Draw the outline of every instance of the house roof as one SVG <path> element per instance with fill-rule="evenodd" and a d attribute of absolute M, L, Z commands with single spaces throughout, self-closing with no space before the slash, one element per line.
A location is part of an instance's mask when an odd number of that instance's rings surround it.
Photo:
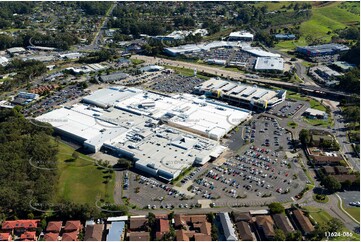
<path fill-rule="evenodd" d="M 348 180 L 352 182 L 356 181 L 359 178 L 355 175 L 351 174 L 346 175 L 348 174 L 343 174 L 345 175 L 330 175 L 333 177 L 338 181 L 340 182 L 344 182 Z"/>
<path fill-rule="evenodd" d="M 84 239 L 86 241 L 90 240 L 91 241 L 100 241 L 102 240 L 103 228 L 103 224 L 95 224 L 93 225 L 88 225 L 85 232 Z"/>
<path fill-rule="evenodd" d="M 159 232 L 168 232 L 170 231 L 169 220 L 164 219 L 160 219 L 158 220 L 159 222 Z"/>
<path fill-rule="evenodd" d="M 24 239 L 31 240 L 36 240 L 36 231 L 26 231 L 22 234 L 21 234 L 20 238 L 24 240 Z"/>
<path fill-rule="evenodd" d="M 245 221 L 250 221 L 252 218 L 249 212 L 233 212 L 233 214 L 234 222 Z"/>
<path fill-rule="evenodd" d="M 149 232 L 130 232 L 129 235 L 129 240 L 132 241 L 149 241 L 150 239 L 150 237 Z"/>
<path fill-rule="evenodd" d="M 132 230 L 137 230 L 141 228 L 147 224 L 148 220 L 147 218 L 130 218 L 130 222 L 129 229 Z"/>
<path fill-rule="evenodd" d="M 308 218 L 304 216 L 303 212 L 301 210 L 297 209 L 293 211 L 293 213 L 295 218 L 298 222 L 301 227 L 301 228 L 305 233 L 309 233 L 313 231 L 314 231 L 314 226 L 313 226 Z"/>
<path fill-rule="evenodd" d="M 253 236 L 250 228 L 248 223 L 244 221 L 240 221 L 236 223 L 236 228 L 237 226 L 238 233 L 240 236 L 242 240 L 251 241 L 253 240 Z"/>
<path fill-rule="evenodd" d="M 207 219 L 206 215 L 190 215 L 176 214 L 174 218 L 176 227 L 181 226 L 187 223 L 202 223 L 207 221 Z"/>
<path fill-rule="evenodd" d="M 46 233 L 44 236 L 44 240 L 47 241 L 57 241 L 59 234 L 57 233 Z"/>
<path fill-rule="evenodd" d="M 23 228 L 27 229 L 32 228 L 37 228 L 38 224 L 41 221 L 39 220 L 13 220 L 9 221 L 4 221 L 2 224 L 2 229 L 10 229 Z"/>
<path fill-rule="evenodd" d="M 336 172 L 335 171 L 334 167 L 328 166 L 323 166 L 323 170 L 328 174 L 332 174 Z"/>
<path fill-rule="evenodd" d="M 267 215 L 263 216 L 257 216 L 256 218 L 256 222 L 258 226 L 262 227 L 264 233 L 266 237 L 271 237 L 275 235 L 273 226 L 274 224 L 274 223 L 271 216 Z"/>
<path fill-rule="evenodd" d="M 0 233 L 0 239 L 1 241 L 8 240 L 9 240 L 10 235 L 11 237 L 10 233 Z"/>
<path fill-rule="evenodd" d="M 50 221 L 47 226 L 46 229 L 47 232 L 51 231 L 60 232 L 60 231 L 62 227 L 62 221 Z"/>
<path fill-rule="evenodd" d="M 74 231 L 75 232 L 63 233 L 62 237 L 62 241 L 76 241 L 78 237 L 78 232 Z"/>
<path fill-rule="evenodd" d="M 294 230 L 291 226 L 289 222 L 284 214 L 275 214 L 272 216 L 275 223 L 278 228 L 282 230 L 285 234 L 292 232 Z"/>
<path fill-rule="evenodd" d="M 179 241 L 189 241 L 189 237 L 186 235 L 185 231 L 181 229 L 182 230 L 177 230 L 176 233 L 176 240 Z"/>
<path fill-rule="evenodd" d="M 347 174 L 349 171 L 346 167 L 342 166 L 336 166 L 335 169 L 337 172 L 337 173 L 342 174 Z"/>
<path fill-rule="evenodd" d="M 316 162 L 320 163 L 325 162 L 338 162 L 342 160 L 342 157 L 336 156 L 313 156 L 313 160 Z"/>
<path fill-rule="evenodd" d="M 80 220 L 70 220 L 66 222 L 64 229 L 64 231 L 67 231 L 80 230 L 82 226 Z"/>
<path fill-rule="evenodd" d="M 198 233 L 194 234 L 194 240 L 197 241 L 212 241 L 211 235 L 204 234 L 202 233 Z"/>
<path fill-rule="evenodd" d="M 237 235 L 236 237 L 235 231 L 233 227 L 233 224 L 230 219 L 229 214 L 225 212 L 226 213 L 219 213 L 219 216 L 220 220 L 226 240 L 237 240 Z"/>

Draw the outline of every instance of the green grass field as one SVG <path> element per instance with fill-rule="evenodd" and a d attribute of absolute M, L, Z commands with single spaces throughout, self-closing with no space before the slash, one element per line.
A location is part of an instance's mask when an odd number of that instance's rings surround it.
<path fill-rule="evenodd" d="M 166 65 L 165 66 L 166 68 L 175 70 L 178 74 L 185 76 L 194 76 L 194 70 L 186 68 L 177 67 Z M 197 77 L 204 80 L 208 80 L 210 78 L 208 77 L 198 73 L 197 71 Z"/>
<path fill-rule="evenodd" d="M 279 42 L 276 46 L 278 49 L 291 50 L 295 49 L 296 46 L 304 46 L 309 44 L 306 40 L 306 36 L 311 36 L 315 38 L 319 38 L 328 43 L 331 39 L 331 35 L 326 33 L 339 29 L 343 29 L 348 26 L 354 25 L 358 25 L 360 18 L 358 14 L 356 14 L 349 10 L 351 8 L 356 10 L 355 4 L 350 5 L 350 7 L 340 8 L 342 2 L 333 2 L 327 5 L 319 7 L 313 5 L 312 12 L 312 17 L 307 21 L 301 23 L 300 28 L 301 36 L 298 40 L 294 41 L 283 41 Z M 358 8 L 360 6 L 358 2 Z"/>
<path fill-rule="evenodd" d="M 358 221 L 360 222 L 360 207 L 346 207 L 348 208 L 344 208 L 350 215 Z"/>
<path fill-rule="evenodd" d="M 314 126 L 320 126 L 324 127 L 333 126 L 333 120 L 329 117 L 327 120 L 313 119 L 304 118 L 303 120 L 308 123 Z"/>
<path fill-rule="evenodd" d="M 306 209 L 317 224 L 324 224 L 328 222 L 332 217 L 332 216 L 325 211 L 321 209 L 314 207 L 309 206 L 303 208 Z M 329 238 L 330 240 L 347 241 L 358 241 L 360 240 L 360 236 L 357 234 L 351 231 L 345 227 L 343 227 L 337 232 L 347 232 L 352 233 L 353 236 L 351 237 L 343 236 L 339 237 Z"/>
<path fill-rule="evenodd" d="M 59 141 L 59 152 L 57 156 L 59 164 L 58 166 L 59 172 L 59 178 L 57 194 L 58 200 L 63 199 L 78 203 L 83 203 L 94 204 L 96 200 L 101 198 L 109 202 L 113 202 L 113 195 L 115 182 L 114 175 L 108 184 L 104 184 L 105 179 L 103 178 L 106 174 L 95 165 L 94 160 L 89 157 L 82 154 L 74 161 L 70 162 L 66 161 L 72 158 L 73 148 Z"/>

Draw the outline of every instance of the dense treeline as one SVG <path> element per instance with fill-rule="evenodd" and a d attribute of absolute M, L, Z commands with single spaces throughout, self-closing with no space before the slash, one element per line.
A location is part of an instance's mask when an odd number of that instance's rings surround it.
<path fill-rule="evenodd" d="M 15 75 L 13 79 L 5 79 L 5 80 L 0 87 L 0 90 L 4 91 L 8 91 L 15 87 L 19 87 L 24 85 L 31 81 L 31 79 L 36 77 L 37 76 L 41 75 L 47 71 L 45 64 L 39 61 L 33 60 L 24 61 L 19 59 L 13 59 L 8 65 L 4 67 L 0 66 L 0 74 L 5 73 L 14 72 L 18 73 Z"/>
<path fill-rule="evenodd" d="M 29 204 L 39 203 L 43 204 L 51 202 L 54 193 L 57 176 L 56 169 L 51 169 L 56 166 L 56 159 L 57 147 L 51 142 L 49 136 L 52 132 L 52 128 L 42 128 L 31 123 L 20 114 L 17 109 L 11 110 L 0 110 L 0 208 L 7 218 L 22 217 L 26 217 L 28 213 L 35 213 Z M 46 170 L 37 168 L 33 165 L 41 163 L 42 167 L 51 168 Z"/>
<path fill-rule="evenodd" d="M 110 2 L 105 2 L 97 1 L 99 2 L 93 1 L 89 2 L 85 1 L 80 1 L 82 2 L 76 2 L 79 8 L 80 7 L 86 14 L 91 15 L 104 15 L 112 4 L 114 3 Z"/>
<path fill-rule="evenodd" d="M 355 68 L 349 71 L 344 75 L 339 78 L 340 80 L 339 88 L 342 90 L 353 93 L 358 94 L 360 93 L 359 86 L 360 88 L 360 70 L 357 68 Z"/>
<path fill-rule="evenodd" d="M 76 44 L 79 42 L 78 38 L 74 35 L 70 33 L 66 32 L 51 32 L 46 34 L 42 34 L 37 32 L 31 31 L 27 31 L 19 34 L 14 37 L 9 35 L 4 34 L 0 34 L 0 50 L 2 50 L 13 47 L 20 47 L 20 46 L 25 48 L 30 45 L 52 47 L 64 50 L 68 50 L 71 46 Z"/>
<path fill-rule="evenodd" d="M 0 29 L 12 27 L 12 22 L 13 22 L 15 26 L 13 27 L 18 27 L 21 25 L 21 21 L 17 21 L 19 20 L 19 16 L 13 14 L 26 14 L 31 13 L 34 6 L 35 6 L 35 2 L 26 2 L 22 1 L 24 2 L 0 2 L 0 10 L 1 8 L 0 15 Z"/>

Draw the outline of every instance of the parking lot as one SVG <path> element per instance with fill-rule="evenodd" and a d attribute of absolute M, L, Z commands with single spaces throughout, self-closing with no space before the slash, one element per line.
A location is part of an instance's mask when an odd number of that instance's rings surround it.
<path fill-rule="evenodd" d="M 37 116 L 50 111 L 56 108 L 61 105 L 66 103 L 72 100 L 74 100 L 87 94 L 82 88 L 77 85 L 70 85 L 60 90 L 54 92 L 49 96 L 39 100 L 39 101 L 33 104 L 29 107 L 24 109 L 24 113 L 22 113 L 26 116 Z"/>
<path fill-rule="evenodd" d="M 293 117 L 304 105 L 304 104 L 300 102 L 296 102 L 288 101 L 289 102 L 284 102 L 274 107 L 266 112 L 266 113 L 275 115 L 282 118 Z"/>
<path fill-rule="evenodd" d="M 208 199 L 211 206 L 242 206 L 246 204 L 251 207 L 274 201 L 285 202 L 291 201 L 305 186 L 307 179 L 296 159 L 286 156 L 286 151 L 292 150 L 290 135 L 279 124 L 277 120 L 267 117 L 260 117 L 241 128 L 244 136 L 250 143 L 242 147 L 222 164 L 218 165 L 209 162 L 204 166 L 195 168 L 175 185 L 167 184 L 154 178 L 137 175 L 131 172 L 129 188 L 122 194 L 130 198 L 130 202 L 142 208 L 157 209 L 178 209 L 195 207 L 200 199 Z"/>
<path fill-rule="evenodd" d="M 164 74 L 166 75 L 159 76 L 152 82 L 147 85 L 147 87 L 153 90 L 158 92 L 169 93 L 190 93 L 193 91 L 194 87 L 198 85 L 203 82 L 205 81 L 201 79 L 196 77 L 187 77 L 175 74 Z"/>

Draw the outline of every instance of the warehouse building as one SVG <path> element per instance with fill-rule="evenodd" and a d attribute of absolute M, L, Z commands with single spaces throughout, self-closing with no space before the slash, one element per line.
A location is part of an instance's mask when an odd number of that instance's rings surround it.
<path fill-rule="evenodd" d="M 26 52 L 26 50 L 22 47 L 12 47 L 14 48 L 10 48 L 5 51 L 12 56 L 17 54 L 21 54 Z"/>
<path fill-rule="evenodd" d="M 272 107 L 284 101 L 286 97 L 286 90 L 279 90 L 277 91 L 273 90 L 245 84 L 222 80 L 221 79 L 212 78 L 195 87 L 194 92 L 197 94 L 221 100 L 233 105 L 238 106 L 244 106 L 252 108 L 264 110 Z"/>
<path fill-rule="evenodd" d="M 103 82 L 107 82 L 107 83 L 121 80 L 125 79 L 130 76 L 129 75 L 125 73 L 121 72 L 116 72 L 112 73 L 108 75 L 101 75 L 99 78 L 100 81 Z"/>
<path fill-rule="evenodd" d="M 349 50 L 349 47 L 340 44 L 336 44 L 330 43 L 332 44 L 317 45 L 313 46 L 297 47 L 296 52 L 310 57 L 321 56 L 338 54 Z"/>
<path fill-rule="evenodd" d="M 323 119 L 327 120 L 328 118 L 328 114 L 326 112 L 315 109 L 309 108 L 305 110 L 304 115 L 305 116 L 308 118 L 313 119 Z"/>
<path fill-rule="evenodd" d="M 254 68 L 256 71 L 269 72 L 279 72 L 279 73 L 283 72 L 284 68 L 284 62 L 283 58 L 273 57 L 258 57 L 255 64 Z"/>
<path fill-rule="evenodd" d="M 228 40 L 231 41 L 253 41 L 254 35 L 249 32 L 245 31 L 238 31 L 236 32 L 231 32 L 229 35 Z"/>

